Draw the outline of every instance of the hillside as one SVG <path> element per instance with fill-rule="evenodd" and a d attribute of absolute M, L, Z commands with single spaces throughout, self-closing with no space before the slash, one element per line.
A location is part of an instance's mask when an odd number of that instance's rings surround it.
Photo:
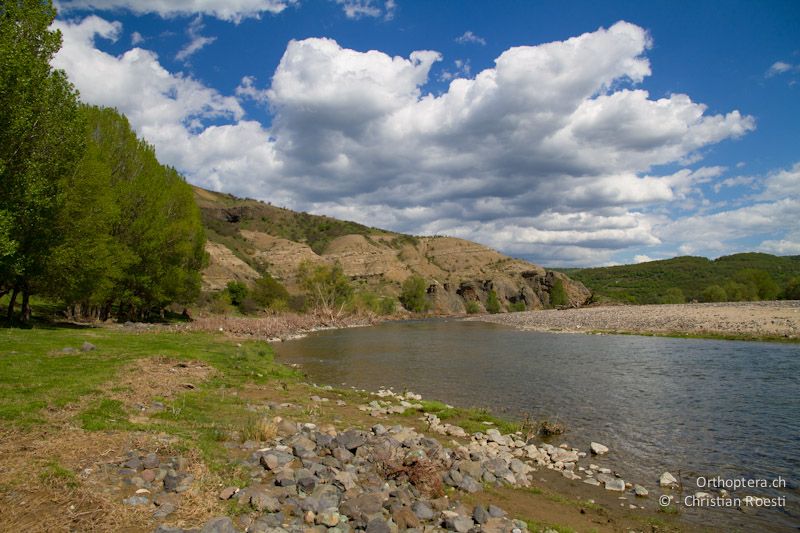
<path fill-rule="evenodd" d="M 297 290 L 295 277 L 299 263 L 306 261 L 316 264 L 341 264 L 346 275 L 362 286 L 386 295 L 397 295 L 404 280 L 414 274 L 422 276 L 429 283 L 428 294 L 436 311 L 446 313 L 464 313 L 466 302 L 475 301 L 483 309 L 490 291 L 494 290 L 503 309 L 538 309 L 552 306 L 550 291 L 559 282 L 564 286 L 567 296 L 567 305 L 578 306 L 586 302 L 591 294 L 584 286 L 557 272 L 548 271 L 537 265 L 509 257 L 477 243 L 450 237 L 418 237 L 387 231 L 329 217 L 296 212 L 261 202 L 195 188 L 195 195 L 207 231 L 210 262 L 203 275 L 205 290 L 220 290 L 232 279 L 251 282 L 267 271 L 291 290 Z"/>
<path fill-rule="evenodd" d="M 743 270 L 750 269 L 760 270 L 769 274 L 779 287 L 783 288 L 790 279 L 800 275 L 800 256 L 777 256 L 761 253 L 739 253 L 712 260 L 702 257 L 685 256 L 630 265 L 581 269 L 564 269 L 565 273 L 589 287 L 597 299 L 639 304 L 660 303 L 670 289 L 680 289 L 688 300 L 702 300 L 703 290 L 712 285 L 724 286 Z"/>

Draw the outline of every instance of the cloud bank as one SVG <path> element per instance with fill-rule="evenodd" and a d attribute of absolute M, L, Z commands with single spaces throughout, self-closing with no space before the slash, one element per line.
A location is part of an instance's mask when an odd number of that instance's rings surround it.
<path fill-rule="evenodd" d="M 434 64 L 443 58 L 437 51 L 415 51 L 405 57 L 347 49 L 327 38 L 290 41 L 268 87 L 257 87 L 256 78 L 246 75 L 233 97 L 223 95 L 193 79 L 164 70 L 154 53 L 136 47 L 116 57 L 97 50 L 94 39 L 118 37 L 120 26 L 95 16 L 79 22 L 57 22 L 66 41 L 54 64 L 66 70 L 86 101 L 118 107 L 156 148 L 161 159 L 185 172 L 192 183 L 401 231 L 461 236 L 551 264 L 599 264 L 621 250 L 668 244 L 679 246 L 662 228 L 675 223 L 675 231 L 688 230 L 692 217 L 675 221 L 656 208 L 697 199 L 700 185 L 716 179 L 725 171 L 718 167 L 686 169 L 667 176 L 651 172 L 657 165 L 697 162 L 706 148 L 727 139 L 735 139 L 756 128 L 754 119 L 735 110 L 722 114 L 708 114 L 706 106 L 681 93 L 657 99 L 636 86 L 652 73 L 646 54 L 652 43 L 645 29 L 625 22 L 562 41 L 510 48 L 496 58 L 495 65 L 472 76 L 459 74 L 440 95 L 425 91 Z M 248 119 L 236 97 L 266 104 L 273 118 L 270 128 Z M 780 235 L 772 247 L 790 249 L 794 235 Z"/>

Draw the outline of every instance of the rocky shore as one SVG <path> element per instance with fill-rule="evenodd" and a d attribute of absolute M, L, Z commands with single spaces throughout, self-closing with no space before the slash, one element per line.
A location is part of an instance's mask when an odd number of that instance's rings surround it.
<path fill-rule="evenodd" d="M 557 446 L 526 438 L 521 432 L 505 435 L 488 425 L 485 431 L 468 434 L 463 428 L 443 422 L 431 413 L 423 413 L 420 419 L 431 433 L 454 438 L 444 443 L 408 426 L 375 424 L 369 429 L 338 429 L 331 424 L 298 423 L 276 415 L 265 432 L 275 435 L 264 440 L 226 441 L 224 445 L 249 473 L 249 481 L 225 487 L 216 495 L 220 500 L 234 502 L 241 511 L 236 518 L 217 516 L 196 529 L 187 529 L 170 525 L 170 516 L 181 504 L 182 494 L 191 492 L 194 479 L 182 457 L 162 457 L 150 450 L 130 450 L 126 459 L 110 467 L 126 489 L 123 504 L 148 510 L 158 523 L 155 533 L 218 533 L 347 532 L 392 533 L 398 531 L 473 531 L 523 533 L 529 526 L 495 504 L 468 504 L 463 497 L 497 487 L 528 488 L 541 468 L 556 471 L 569 480 L 578 481 L 620 494 L 629 509 L 644 509 L 638 502 L 647 499 L 648 489 L 624 481 L 609 469 L 593 464 L 593 457 L 608 453 L 610 449 L 596 442 L 585 452 L 564 444 Z M 373 394 L 379 398 L 357 408 L 375 417 L 418 410 L 420 397 L 412 393 L 397 394 L 385 389 Z M 322 405 L 333 400 L 315 395 L 310 399 Z"/>
<path fill-rule="evenodd" d="M 768 338 L 794 340 L 800 339 L 800 301 L 769 301 L 764 302 L 711 303 L 695 304 L 628 306 L 603 306 L 488 315 L 466 319 L 504 324 L 525 330 L 581 333 L 603 332 L 610 333 L 658 334 L 675 335 L 679 334 L 740 337 L 745 338 Z"/>

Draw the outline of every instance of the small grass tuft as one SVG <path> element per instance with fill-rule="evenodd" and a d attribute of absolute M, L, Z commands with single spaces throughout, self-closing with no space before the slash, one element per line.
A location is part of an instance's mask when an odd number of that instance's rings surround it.
<path fill-rule="evenodd" d="M 47 463 L 39 474 L 40 481 L 45 485 L 52 488 L 58 488 L 65 487 L 69 489 L 73 489 L 79 487 L 79 482 L 75 473 L 59 464 L 57 461 L 51 461 Z"/>

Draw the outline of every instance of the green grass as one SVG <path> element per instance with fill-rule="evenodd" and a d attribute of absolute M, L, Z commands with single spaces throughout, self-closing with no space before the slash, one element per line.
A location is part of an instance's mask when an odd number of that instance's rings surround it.
<path fill-rule="evenodd" d="M 535 533 L 551 530 L 555 531 L 558 533 L 576 533 L 576 530 L 566 526 L 529 519 L 523 519 L 527 525 L 528 531 Z"/>
<path fill-rule="evenodd" d="M 103 398 L 97 400 L 89 407 L 81 412 L 78 416 L 79 421 L 84 429 L 92 431 L 107 430 L 133 430 L 138 428 L 128 420 L 128 414 L 125 410 L 121 401 Z"/>
<path fill-rule="evenodd" d="M 204 387 L 237 386 L 244 382 L 264 383 L 273 379 L 296 379 L 297 374 L 292 369 L 274 363 L 271 349 L 264 343 L 248 342 L 239 347 L 224 337 L 199 333 L 189 334 L 134 332 L 97 328 L 76 329 L 75 328 L 0 329 L 0 421 L 25 426 L 44 422 L 43 410 L 47 408 L 61 408 L 86 396 L 97 396 L 101 384 L 111 381 L 123 366 L 139 358 L 160 356 L 181 360 L 204 360 L 221 372 Z M 110 416 L 113 410 L 110 404 L 97 405 L 93 415 L 85 418 L 91 424 L 100 423 L 104 412 Z M 78 350 L 84 341 L 92 342 L 98 349 L 88 352 L 63 353 L 62 348 L 70 347 Z"/>
<path fill-rule="evenodd" d="M 39 479 L 47 485 L 55 485 L 65 487 L 71 489 L 79 487 L 79 481 L 75 473 L 59 464 L 57 461 L 49 461 L 42 469 L 39 473 Z"/>
<path fill-rule="evenodd" d="M 490 428 L 495 428 L 504 434 L 514 433 L 520 430 L 520 424 L 493 416 L 487 408 L 466 408 L 452 407 L 438 401 L 424 400 L 419 402 L 422 406 L 421 412 L 434 414 L 442 420 L 461 427 L 469 433 L 484 432 Z M 406 414 L 410 416 L 417 411 L 407 410 Z M 492 424 L 484 424 L 488 421 Z"/>

